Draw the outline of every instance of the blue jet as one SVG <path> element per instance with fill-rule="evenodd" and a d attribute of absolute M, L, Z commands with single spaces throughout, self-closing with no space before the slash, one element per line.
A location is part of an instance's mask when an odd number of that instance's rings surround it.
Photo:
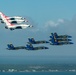
<path fill-rule="evenodd" d="M 67 42 L 72 41 L 71 38 L 73 36 L 63 35 L 59 35 L 58 37 L 57 33 L 51 33 L 52 36 L 50 36 L 50 40 L 48 41 L 51 41 L 53 37 L 56 41 L 57 38 L 57 41 L 66 41 Z M 70 39 L 69 40 L 69 38 L 70 38 Z"/>
<path fill-rule="evenodd" d="M 26 50 L 39 50 L 46 49 L 50 49 L 48 47 L 42 46 L 37 47 L 33 47 L 33 45 L 28 43 L 26 46 Z"/>
<path fill-rule="evenodd" d="M 58 40 L 56 41 L 73 41 L 71 39 L 65 38 L 53 38 Z M 49 41 L 53 40 L 52 39 L 51 37 Z"/>
<path fill-rule="evenodd" d="M 13 44 L 7 44 L 8 48 L 6 49 L 10 50 L 14 50 L 25 49 L 25 46 L 20 46 L 16 47 L 15 48 Z"/>
<path fill-rule="evenodd" d="M 43 40 L 39 41 L 35 41 L 34 38 L 28 38 L 29 42 L 28 43 L 34 44 L 38 44 L 49 43 L 48 41 Z"/>
<path fill-rule="evenodd" d="M 52 36 L 50 36 L 51 39 L 53 35 L 54 37 L 55 38 L 72 38 L 72 36 L 66 35 L 59 35 L 56 33 L 51 33 Z"/>

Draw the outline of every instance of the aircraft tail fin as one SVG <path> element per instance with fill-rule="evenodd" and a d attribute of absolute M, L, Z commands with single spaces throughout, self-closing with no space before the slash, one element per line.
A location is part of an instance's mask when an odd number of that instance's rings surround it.
<path fill-rule="evenodd" d="M 53 43 L 55 43 L 55 39 L 53 37 L 51 41 Z"/>
<path fill-rule="evenodd" d="M 55 32 L 56 33 L 51 33 L 52 37 L 51 35 L 50 38 L 54 37 L 55 38 L 59 37 L 57 36 L 59 35 Z"/>
<path fill-rule="evenodd" d="M 51 32 L 52 38 L 54 36 L 53 32 L 52 34 Z"/>
<path fill-rule="evenodd" d="M 3 22 L 5 22 L 7 26 L 13 25 L 8 21 L 7 16 L 6 16 L 1 12 L 0 11 L 1 20 L 2 18 Z"/>
<path fill-rule="evenodd" d="M 12 45 L 14 44 L 7 44 L 9 50 L 10 49 L 14 49 L 16 48 Z"/>
<path fill-rule="evenodd" d="M 52 42 L 51 43 L 55 45 L 56 44 L 58 44 L 58 42 L 56 38 L 55 40 L 53 36 L 51 40 L 48 40 Z"/>
<path fill-rule="evenodd" d="M 54 34 L 55 38 L 57 38 L 58 34 L 55 32 Z"/>
<path fill-rule="evenodd" d="M 53 38 L 54 36 L 54 34 L 52 32 L 50 38 Z"/>
<path fill-rule="evenodd" d="M 31 43 L 35 42 L 34 38 L 28 38 L 29 42 Z"/>
<path fill-rule="evenodd" d="M 32 50 L 33 49 L 33 45 L 31 44 L 27 44 L 26 47 L 28 50 Z"/>

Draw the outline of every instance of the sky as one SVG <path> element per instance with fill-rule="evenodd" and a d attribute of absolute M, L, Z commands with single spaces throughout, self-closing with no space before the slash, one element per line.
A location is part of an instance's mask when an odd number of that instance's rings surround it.
<path fill-rule="evenodd" d="M 5 29 L 5 24 L 0 24 L 0 35 L 1 33 L 0 40 L 0 64 L 4 63 L 4 64 L 8 63 L 7 64 L 13 63 L 11 64 L 23 64 L 30 63 L 28 64 L 35 63 L 44 63 L 59 62 L 65 62 L 65 63 L 69 61 L 70 62 L 76 62 L 76 43 L 75 45 L 76 39 L 76 7 L 76 0 L 10 0 L 4 1 L 6 0 L 1 0 L 0 3 L 0 11 L 6 15 L 9 16 L 22 16 L 26 18 L 29 22 L 31 24 L 35 27 L 31 28 L 29 28 L 21 30 L 16 30 L 12 31 Z M 67 34 L 72 36 L 72 42 L 75 44 L 71 45 L 57 46 L 52 46 L 48 44 L 32 45 L 35 46 L 46 46 L 50 48 L 47 50 L 32 51 L 22 50 L 14 51 L 10 51 L 6 49 L 8 43 L 12 43 L 16 46 L 20 46 L 21 45 L 26 46 L 26 44 L 28 41 L 28 37 L 34 37 L 36 41 L 37 40 L 49 40 L 49 37 L 51 32 L 57 32 L 59 34 Z"/>

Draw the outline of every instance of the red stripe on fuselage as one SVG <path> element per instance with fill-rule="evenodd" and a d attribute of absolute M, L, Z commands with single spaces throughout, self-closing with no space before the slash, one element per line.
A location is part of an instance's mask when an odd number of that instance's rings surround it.
<path fill-rule="evenodd" d="M 6 16 L 3 14 L 2 14 L 10 25 L 13 26 L 13 24 L 12 24 L 8 21 L 7 16 Z"/>

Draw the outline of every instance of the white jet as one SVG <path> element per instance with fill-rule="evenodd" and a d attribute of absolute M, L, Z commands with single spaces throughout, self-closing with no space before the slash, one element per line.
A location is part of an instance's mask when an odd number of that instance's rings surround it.
<path fill-rule="evenodd" d="M 6 17 L 10 23 L 15 24 L 21 23 L 23 22 L 27 22 L 29 21 L 24 18 L 20 16 L 16 16 L 10 17 L 6 16 Z M 1 23 L 5 23 L 4 22 L 0 17 Z"/>
<path fill-rule="evenodd" d="M 5 28 L 8 29 L 12 30 L 17 29 L 24 29 L 28 27 L 34 27 L 32 25 L 26 24 L 13 24 L 9 21 L 9 17 L 5 16 L 1 11 L 0 14 L 1 18 L 6 25 Z M 18 18 L 17 16 L 16 18 Z"/>

